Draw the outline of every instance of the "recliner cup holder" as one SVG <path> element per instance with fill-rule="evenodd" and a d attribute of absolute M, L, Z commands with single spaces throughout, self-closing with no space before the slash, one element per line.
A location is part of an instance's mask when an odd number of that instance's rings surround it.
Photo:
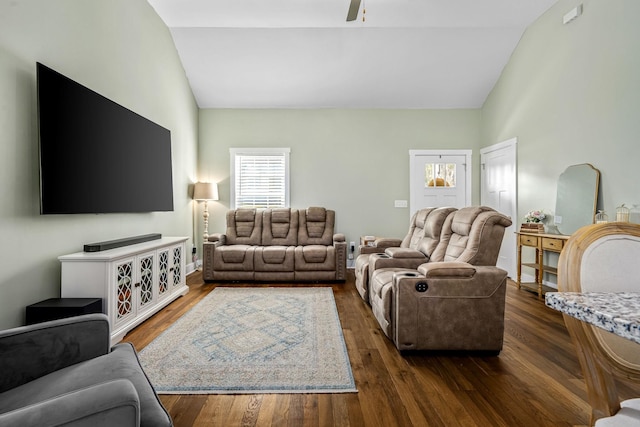
<path fill-rule="evenodd" d="M 417 273 L 409 272 L 404 272 L 406 273 L 402 273 L 399 275 L 406 277 L 417 277 L 421 276 Z"/>
<path fill-rule="evenodd" d="M 386 254 L 382 253 L 384 254 L 381 254 L 377 255 L 381 258 L 390 258 L 390 256 Z"/>

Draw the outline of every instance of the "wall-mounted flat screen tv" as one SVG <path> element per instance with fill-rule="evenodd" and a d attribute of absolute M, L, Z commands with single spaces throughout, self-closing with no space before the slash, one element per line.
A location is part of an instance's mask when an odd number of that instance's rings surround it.
<path fill-rule="evenodd" d="M 170 131 L 95 92 L 42 64 L 37 63 L 37 87 L 39 134 L 40 188 L 40 214 L 126 213 L 173 210 L 173 193 Z"/>

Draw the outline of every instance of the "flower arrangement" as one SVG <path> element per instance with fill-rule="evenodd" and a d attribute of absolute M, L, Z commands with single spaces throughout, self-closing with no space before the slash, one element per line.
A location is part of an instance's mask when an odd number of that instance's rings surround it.
<path fill-rule="evenodd" d="M 541 223 L 546 217 L 546 216 L 543 211 L 539 210 L 535 210 L 527 213 L 527 214 L 524 218 L 527 223 Z"/>

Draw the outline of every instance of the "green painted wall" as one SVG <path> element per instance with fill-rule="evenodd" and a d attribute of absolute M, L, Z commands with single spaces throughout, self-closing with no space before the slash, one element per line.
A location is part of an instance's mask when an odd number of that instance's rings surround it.
<path fill-rule="evenodd" d="M 640 194 L 637 190 L 637 166 L 640 159 L 640 26 L 636 23 L 640 12 L 640 3 L 636 0 L 561 0 L 528 28 L 482 109 L 482 145 L 488 145 L 514 137 L 518 137 L 518 210 L 521 219 L 530 209 L 541 209 L 554 214 L 557 179 L 568 165 L 590 163 L 601 171 L 601 206 L 608 212 L 610 219 L 615 217 L 615 208 L 624 202 L 629 206 L 640 203 Z M 563 15 L 582 2 L 583 15 L 566 25 L 561 24 Z M 633 209 L 632 222 L 640 222 L 640 210 Z"/>
<path fill-rule="evenodd" d="M 562 25 L 562 16 L 577 4 L 578 0 L 561 0 L 528 28 L 482 110 L 198 110 L 168 30 L 145 0 L 0 0 L 0 231 L 4 244 L 0 246 L 0 329 L 22 324 L 25 305 L 59 295 L 59 255 L 80 250 L 84 243 L 153 232 L 169 235 L 195 235 L 200 247 L 202 230 L 201 208 L 193 212 L 187 188 L 195 180 L 219 181 L 221 201 L 211 203 L 210 232 L 224 230 L 224 216 L 229 200 L 229 147 L 291 147 L 292 206 L 323 205 L 337 210 L 337 230 L 356 242 L 361 234 L 402 236 L 407 228 L 408 209 L 393 208 L 394 199 L 409 200 L 408 151 L 412 149 L 473 149 L 473 203 L 479 203 L 479 148 L 514 137 L 518 138 L 518 164 L 519 216 L 534 208 L 554 212 L 557 177 L 568 165 L 589 162 L 602 171 L 602 204 L 612 217 L 616 205 L 640 203 L 640 197 L 635 189 L 636 167 L 640 154 L 640 30 L 635 21 L 640 12 L 638 0 L 584 0 L 584 14 L 569 25 Z M 175 213 L 119 215 L 39 216 L 35 80 L 35 61 L 46 64 L 148 118 L 172 130 Z M 632 219 L 640 223 L 638 212 L 632 212 Z"/>
<path fill-rule="evenodd" d="M 196 163 L 198 110 L 168 29 L 145 0 L 32 0 L 18 1 L 0 0 L 0 237 L 0 329 L 23 324 L 25 306 L 60 294 L 60 267 L 57 256 L 81 250 L 85 243 L 156 232 L 166 235 L 192 236 L 193 206 L 187 191 L 189 183 L 195 179 Z M 172 131 L 172 150 L 175 211 L 170 213 L 39 216 L 39 190 L 36 85 L 36 61 L 41 62 Z"/>
<path fill-rule="evenodd" d="M 229 207 L 229 147 L 291 147 L 291 206 L 297 208 L 322 206 L 336 210 L 336 231 L 345 234 L 348 240 L 358 242 L 360 236 L 366 234 L 403 237 L 406 232 L 410 215 L 408 208 L 394 208 L 394 200 L 409 200 L 409 149 L 473 149 L 473 176 L 479 176 L 480 110 L 337 110 L 330 109 L 308 110 L 233 110 L 205 109 L 200 112 L 199 165 L 200 179 L 219 183 L 221 201 L 210 203 L 210 221 L 209 232 L 223 232 L 225 228 L 224 214 Z M 474 179 L 474 194 L 480 194 L 477 190 L 477 179 Z"/>

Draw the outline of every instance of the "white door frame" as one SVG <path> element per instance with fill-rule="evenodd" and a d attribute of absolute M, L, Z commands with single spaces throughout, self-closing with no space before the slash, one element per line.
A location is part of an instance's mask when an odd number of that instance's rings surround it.
<path fill-rule="evenodd" d="M 504 240 L 508 240 L 512 241 L 514 250 L 513 251 L 509 258 L 509 274 L 512 278 L 515 277 L 516 262 L 515 258 L 516 238 L 515 234 L 511 230 L 516 231 L 518 222 L 517 219 L 517 202 L 518 198 L 517 191 L 517 136 L 499 143 L 480 149 L 481 159 L 481 177 L 480 188 L 481 186 L 480 196 L 481 204 L 485 204 L 483 197 L 485 193 L 484 164 L 482 162 L 482 156 L 495 151 L 508 149 L 512 149 L 513 154 L 514 178 L 512 185 L 513 195 L 510 208 L 514 216 L 511 219 L 513 223 L 505 233 Z"/>
<path fill-rule="evenodd" d="M 410 204 L 409 215 L 412 216 L 414 212 L 412 211 L 417 202 L 411 190 L 411 185 L 413 185 L 413 178 L 415 175 L 415 170 L 414 161 L 415 157 L 420 156 L 459 155 L 465 155 L 465 205 L 470 207 L 472 198 L 471 196 L 472 170 L 472 150 L 466 150 L 462 149 L 458 150 L 454 150 L 450 149 L 446 150 L 426 150 L 412 149 L 409 150 L 410 160 L 410 168 L 409 172 L 410 186 Z"/>

